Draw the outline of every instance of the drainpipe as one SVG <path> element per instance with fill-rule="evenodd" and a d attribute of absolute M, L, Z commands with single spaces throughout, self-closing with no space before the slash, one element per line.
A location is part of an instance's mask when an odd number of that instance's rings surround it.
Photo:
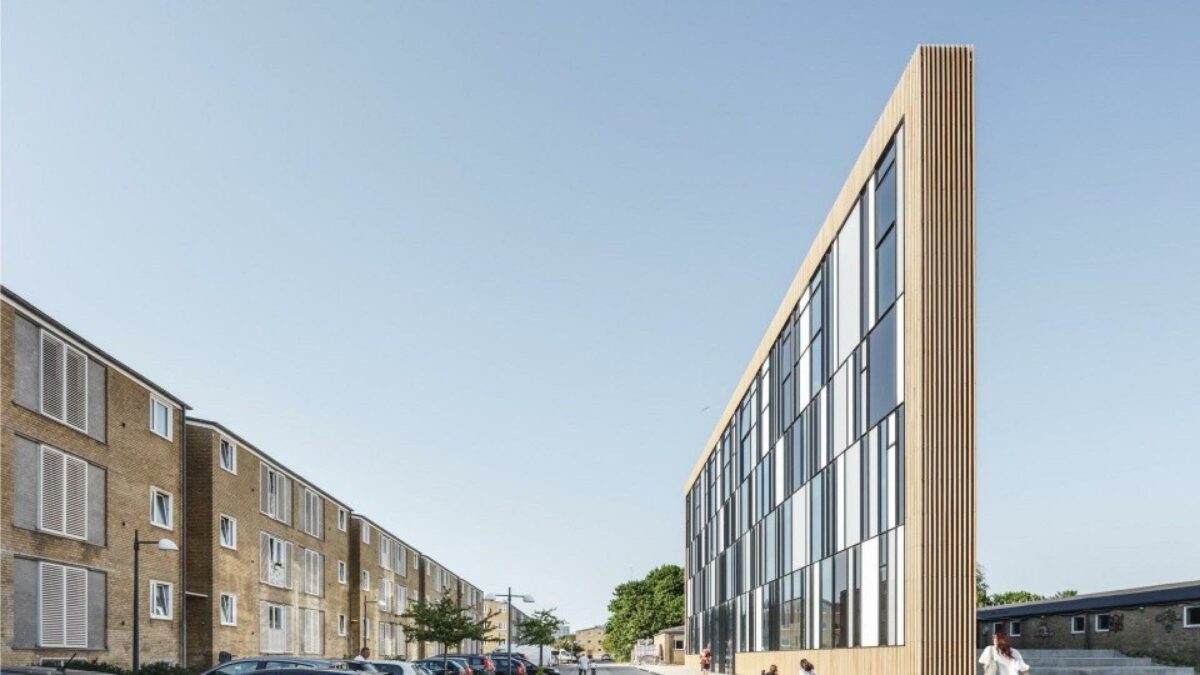
<path fill-rule="evenodd" d="M 186 564 L 188 548 L 187 525 L 187 466 L 186 449 L 187 419 L 186 406 L 180 406 L 180 423 L 181 427 L 179 452 L 181 463 L 180 491 L 181 497 L 180 540 L 180 553 L 179 557 L 180 571 L 181 607 L 179 662 L 182 666 L 187 667 L 187 589 Z"/>

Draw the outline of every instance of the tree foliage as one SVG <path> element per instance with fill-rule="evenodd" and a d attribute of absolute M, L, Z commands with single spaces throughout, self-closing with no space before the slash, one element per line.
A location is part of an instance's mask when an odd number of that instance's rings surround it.
<path fill-rule="evenodd" d="M 517 637 L 518 643 L 522 644 L 539 646 L 539 656 L 538 665 L 540 671 L 544 663 L 544 647 L 553 644 L 556 639 L 556 634 L 564 622 L 556 616 L 553 609 L 538 611 L 528 617 L 519 625 Z"/>
<path fill-rule="evenodd" d="M 977 606 L 993 606 L 1041 601 L 1048 598 L 1039 594 L 1023 590 L 1011 591 L 989 594 L 989 586 L 986 580 L 986 573 L 982 564 L 976 563 L 975 580 Z M 1049 598 L 1058 599 L 1073 597 L 1079 595 L 1077 591 L 1068 589 L 1056 593 Z"/>
<path fill-rule="evenodd" d="M 410 603 L 401 617 L 404 621 L 406 634 L 412 640 L 437 644 L 441 646 L 443 655 L 443 671 L 447 668 L 446 659 L 451 646 L 457 646 L 466 640 L 484 641 L 492 629 L 491 618 L 496 614 L 492 613 L 482 619 L 473 619 L 468 612 L 468 608 L 460 607 L 455 599 L 447 596 L 433 603 L 421 602 Z"/>
<path fill-rule="evenodd" d="M 1045 600 L 1044 596 L 1024 590 L 1019 590 L 993 594 L 989 599 L 988 605 L 1000 605 L 1017 604 Z"/>
<path fill-rule="evenodd" d="M 664 565 L 650 571 L 643 579 L 626 582 L 619 585 L 613 590 L 613 597 L 608 606 L 610 617 L 606 626 L 606 633 L 603 645 L 606 652 L 616 658 L 628 658 L 636 641 L 647 638 L 666 628 L 684 623 L 685 582 L 683 569 L 677 565 Z"/>
<path fill-rule="evenodd" d="M 975 578 L 976 598 L 977 606 L 985 606 L 989 604 L 989 587 L 986 581 L 986 574 L 985 569 L 982 564 L 977 563 L 975 569 Z"/>
<path fill-rule="evenodd" d="M 560 650 L 564 650 L 577 657 L 584 651 L 583 647 L 577 641 L 574 634 L 570 634 L 562 637 L 555 643 L 555 647 Z"/>

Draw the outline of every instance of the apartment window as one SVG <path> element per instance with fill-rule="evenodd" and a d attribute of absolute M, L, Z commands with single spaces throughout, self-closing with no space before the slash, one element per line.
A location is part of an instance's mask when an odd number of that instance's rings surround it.
<path fill-rule="evenodd" d="M 173 496 L 169 493 L 157 487 L 151 487 L 150 492 L 150 514 L 151 524 L 168 530 L 173 529 L 173 511 L 172 506 Z"/>
<path fill-rule="evenodd" d="M 371 634 L 371 629 L 370 631 L 371 624 L 370 619 L 364 618 L 362 624 L 363 639 L 364 641 L 370 638 Z"/>
<path fill-rule="evenodd" d="M 1086 618 L 1083 616 L 1073 616 L 1071 620 L 1071 634 L 1080 634 L 1085 632 L 1086 628 Z"/>
<path fill-rule="evenodd" d="M 323 501 L 319 494 L 305 486 L 304 491 L 304 507 L 302 527 L 303 531 L 320 539 L 323 535 Z"/>
<path fill-rule="evenodd" d="M 371 539 L 370 534 L 370 526 L 367 522 L 362 522 L 361 527 L 361 535 L 362 543 L 369 544 Z"/>
<path fill-rule="evenodd" d="M 173 610 L 173 585 L 169 582 L 150 580 L 150 618 L 168 620 L 172 618 Z"/>
<path fill-rule="evenodd" d="M 42 562 L 39 566 L 39 647 L 52 647 L 87 648 L 88 624 L 88 573 L 87 569 Z"/>
<path fill-rule="evenodd" d="M 235 595 L 228 593 L 221 593 L 220 597 L 219 614 L 220 624 L 224 626 L 237 626 L 237 604 Z"/>
<path fill-rule="evenodd" d="M 1183 625 L 1187 628 L 1193 628 L 1200 627 L 1200 606 L 1192 606 L 1183 608 Z"/>
<path fill-rule="evenodd" d="M 1097 614 L 1094 619 L 1094 626 L 1095 632 L 1109 632 L 1111 623 L 1111 614 L 1106 613 L 1104 614 Z"/>
<path fill-rule="evenodd" d="M 88 467 L 85 461 L 47 446 L 42 446 L 39 482 L 39 528 L 43 531 L 77 539 L 87 539 L 88 503 Z"/>
<path fill-rule="evenodd" d="M 407 590 L 405 587 L 397 585 L 395 588 L 395 614 L 403 614 L 407 608 Z"/>
<path fill-rule="evenodd" d="M 380 579 L 380 589 L 378 602 L 383 611 L 387 611 L 391 609 L 391 590 L 392 588 L 390 579 Z"/>
<path fill-rule="evenodd" d="M 337 516 L 337 524 L 338 530 L 343 532 L 347 531 L 347 526 L 348 514 L 345 508 L 338 507 Z"/>
<path fill-rule="evenodd" d="M 323 612 L 317 609 L 301 609 L 301 619 L 302 623 L 300 652 L 306 654 L 321 654 L 323 650 L 322 640 L 323 626 Z"/>
<path fill-rule="evenodd" d="M 347 566 L 345 561 L 338 560 L 337 563 L 337 579 L 340 584 L 347 584 L 348 582 Z"/>
<path fill-rule="evenodd" d="M 222 437 L 220 440 L 220 451 L 219 460 L 221 468 L 231 473 L 236 474 L 236 445 L 229 439 Z"/>
<path fill-rule="evenodd" d="M 293 548 L 291 543 L 264 532 L 260 536 L 260 555 L 263 562 L 263 571 L 262 581 L 274 586 L 287 588 L 291 587 L 290 572 Z"/>
<path fill-rule="evenodd" d="M 998 634 L 1004 632 L 1004 622 L 994 622 L 992 625 L 992 635 Z"/>
<path fill-rule="evenodd" d="M 676 651 L 682 651 L 684 648 L 684 640 L 679 638 L 675 638 L 673 642 L 673 649 Z"/>
<path fill-rule="evenodd" d="M 41 365 L 42 371 L 40 396 L 42 413 L 86 433 L 88 424 L 88 360 L 85 355 L 49 333 L 41 331 Z"/>
<path fill-rule="evenodd" d="M 150 429 L 156 434 L 168 440 L 172 439 L 172 408 L 166 401 L 156 395 L 150 394 Z"/>
<path fill-rule="evenodd" d="M 291 524 L 291 480 L 286 476 L 276 469 L 264 463 L 260 465 L 260 511 L 278 521 Z"/>
<path fill-rule="evenodd" d="M 346 615 L 342 614 L 337 614 L 337 636 L 346 636 L 348 632 L 348 620 Z"/>
<path fill-rule="evenodd" d="M 323 585 L 323 557 L 319 552 L 309 549 L 303 549 L 304 556 L 303 560 L 304 566 L 304 589 L 307 594 L 319 596 L 322 595 Z"/>
<path fill-rule="evenodd" d="M 260 642 L 263 653 L 284 653 L 290 651 L 289 628 L 290 619 L 289 612 L 290 608 L 283 605 L 263 602 L 262 607 L 262 634 Z"/>
<path fill-rule="evenodd" d="M 1010 621 L 1008 634 L 1012 637 L 1021 637 L 1021 621 Z"/>
<path fill-rule="evenodd" d="M 221 514 L 219 524 L 219 544 L 223 547 L 237 550 L 237 520 L 225 514 Z"/>
<path fill-rule="evenodd" d="M 368 571 L 364 570 L 361 573 L 361 584 L 362 588 L 366 589 L 370 589 L 370 576 Z"/>
<path fill-rule="evenodd" d="M 392 571 L 391 556 L 391 539 L 380 535 L 379 541 L 380 565 L 385 569 Z"/>

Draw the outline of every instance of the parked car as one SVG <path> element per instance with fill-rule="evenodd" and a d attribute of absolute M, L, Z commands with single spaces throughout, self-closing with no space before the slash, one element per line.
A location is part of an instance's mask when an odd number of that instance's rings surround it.
<path fill-rule="evenodd" d="M 475 654 L 466 654 L 454 653 L 446 655 L 453 658 L 466 660 L 474 675 L 494 675 L 495 671 L 495 666 L 487 655 Z M 440 659 L 442 655 L 431 657 L 434 659 Z"/>
<path fill-rule="evenodd" d="M 315 670 L 348 670 L 344 661 L 338 660 L 283 656 L 255 656 L 234 659 L 218 665 L 206 671 L 202 675 L 241 675 L 245 673 L 269 670 L 294 669 Z"/>
<path fill-rule="evenodd" d="M 387 675 L 431 675 L 430 671 L 420 663 L 404 661 L 386 660 L 373 660 L 368 663 L 374 666 L 376 670 Z"/>
<path fill-rule="evenodd" d="M 606 654 L 602 655 L 598 658 L 598 662 L 603 663 L 612 663 L 613 661 L 612 657 Z"/>
<path fill-rule="evenodd" d="M 535 675 L 538 671 L 539 666 L 535 660 L 531 659 L 520 653 L 514 653 L 511 656 L 522 663 L 525 666 L 527 675 Z M 560 675 L 559 671 L 549 665 L 549 658 L 546 664 L 542 668 L 544 675 Z"/>
<path fill-rule="evenodd" d="M 495 667 L 495 675 L 527 675 L 526 667 L 522 661 L 505 654 L 503 655 L 494 655 L 492 657 Z M 533 675 L 533 673 L 528 673 L 528 675 Z"/>
<path fill-rule="evenodd" d="M 473 675 L 468 663 L 464 660 L 451 657 L 444 660 L 441 658 L 431 658 L 416 662 L 420 665 L 429 670 L 431 675 Z"/>

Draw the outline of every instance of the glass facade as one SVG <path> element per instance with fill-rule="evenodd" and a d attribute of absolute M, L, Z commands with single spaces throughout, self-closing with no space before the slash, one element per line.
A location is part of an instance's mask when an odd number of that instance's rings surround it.
<path fill-rule="evenodd" d="M 904 644 L 904 333 L 902 149 L 897 131 L 791 313 L 685 497 L 688 653 L 712 648 L 714 671 L 732 673 L 734 652 L 867 647 Z"/>

